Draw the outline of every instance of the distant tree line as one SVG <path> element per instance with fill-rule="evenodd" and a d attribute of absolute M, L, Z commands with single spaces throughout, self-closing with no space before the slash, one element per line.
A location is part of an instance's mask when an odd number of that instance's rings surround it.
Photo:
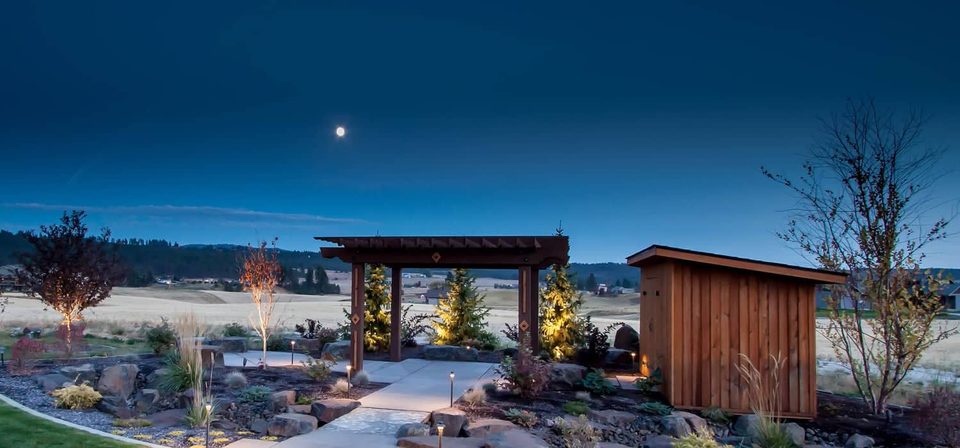
<path fill-rule="evenodd" d="M 314 268 L 305 268 L 283 267 L 281 285 L 284 289 L 297 294 L 340 294 L 340 286 L 331 283 L 325 269 L 321 265 Z M 300 280 L 302 274 L 304 281 Z"/>

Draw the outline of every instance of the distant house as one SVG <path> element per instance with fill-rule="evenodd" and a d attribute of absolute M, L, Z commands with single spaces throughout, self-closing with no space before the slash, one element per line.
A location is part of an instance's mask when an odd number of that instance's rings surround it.
<path fill-rule="evenodd" d="M 816 308 L 819 309 L 825 309 L 829 308 L 827 301 L 830 298 L 831 294 L 828 289 L 819 284 L 815 292 Z M 854 309 L 854 304 L 851 298 L 843 298 L 840 303 L 839 309 Z M 863 303 L 861 309 L 870 309 L 870 303 Z"/>
<path fill-rule="evenodd" d="M 427 290 L 426 292 L 420 295 L 420 299 L 424 301 L 424 303 L 428 304 L 432 304 L 436 305 L 441 298 L 446 298 L 448 293 L 446 286 L 441 288 L 436 288 Z"/>
<path fill-rule="evenodd" d="M 5 266 L 0 266 L 0 291 L 22 291 L 24 287 L 24 283 L 21 271 L 20 272 L 21 265 L 7 265 Z"/>
<path fill-rule="evenodd" d="M 951 283 L 943 287 L 943 290 L 941 302 L 946 311 L 960 311 L 960 287 L 960 283 Z"/>
<path fill-rule="evenodd" d="M 607 293 L 608 292 L 608 288 L 607 284 L 603 283 L 597 284 L 597 288 L 595 294 L 598 295 L 603 295 Z"/>

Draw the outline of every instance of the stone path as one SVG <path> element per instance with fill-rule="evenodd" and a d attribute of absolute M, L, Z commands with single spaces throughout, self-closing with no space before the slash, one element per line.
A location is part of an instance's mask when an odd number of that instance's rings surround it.
<path fill-rule="evenodd" d="M 361 407 L 308 434 L 291 438 L 279 443 L 246 439 L 231 444 L 226 448 L 258 448 L 272 446 L 278 448 L 347 447 L 379 448 L 396 446 L 395 433 L 402 424 L 422 422 L 434 410 L 450 406 L 450 371 L 454 372 L 454 398 L 458 399 L 465 390 L 477 387 L 498 377 L 494 371 L 494 364 L 474 362 L 430 361 L 419 359 L 409 359 L 398 363 L 378 361 L 365 361 L 365 370 L 373 382 L 389 383 L 390 385 L 360 399 Z M 254 366 L 262 354 L 258 352 L 247 352 L 248 359 L 252 358 Z M 332 367 L 334 371 L 345 372 L 346 364 L 342 362 Z M 225 364 L 230 365 L 243 358 L 236 357 L 230 362 L 225 354 Z M 271 352 L 268 352 L 268 363 L 271 363 Z M 285 359 L 289 365 L 289 352 Z"/>

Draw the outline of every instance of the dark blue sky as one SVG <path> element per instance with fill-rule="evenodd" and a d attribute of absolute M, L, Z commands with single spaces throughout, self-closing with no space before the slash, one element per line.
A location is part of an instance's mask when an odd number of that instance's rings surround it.
<path fill-rule="evenodd" d="M 546 2 L 536 6 L 502 2 L 388 2 L 354 7 L 351 2 L 50 2 L 5 2 L 0 8 L 0 164 L 0 229 L 24 229 L 54 220 L 65 206 L 88 208 L 94 225 L 109 225 L 119 237 L 165 238 L 183 243 L 244 243 L 278 235 L 282 248 L 315 249 L 311 236 L 338 234 L 550 234 L 562 218 L 575 261 L 616 261 L 653 243 L 794 263 L 804 261 L 775 237 L 792 202 L 789 193 L 761 176 L 759 165 L 794 174 L 818 129 L 818 119 L 843 108 L 846 97 L 874 96 L 884 108 L 922 107 L 932 116 L 926 141 L 951 147 L 942 164 L 946 171 L 960 168 L 960 36 L 958 3 L 908 5 L 901 2 L 803 2 L 793 7 L 764 2 L 704 6 L 677 2 Z M 959 236 L 930 248 L 930 265 L 960 266 Z M 936 186 L 943 200 L 960 197 L 960 175 L 955 171 Z M 332 135 L 337 124 L 349 129 L 345 140 Z"/>

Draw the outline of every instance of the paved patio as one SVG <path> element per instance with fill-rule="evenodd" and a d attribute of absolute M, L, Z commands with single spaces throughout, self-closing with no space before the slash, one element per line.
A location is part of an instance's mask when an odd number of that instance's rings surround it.
<path fill-rule="evenodd" d="M 499 377 L 494 372 L 494 364 L 474 362 L 430 361 L 419 359 L 408 359 L 398 363 L 379 361 L 365 361 L 365 370 L 373 382 L 389 383 L 390 385 L 360 399 L 361 407 L 313 432 L 268 445 L 261 441 L 242 440 L 227 446 L 233 448 L 272 446 L 280 448 L 333 447 L 355 446 L 368 448 L 392 447 L 396 446 L 395 432 L 404 423 L 417 423 L 423 421 L 431 411 L 450 406 L 450 372 L 454 372 L 454 399 L 458 399 L 465 390 L 478 387 Z M 247 352 L 248 367 L 254 367 L 262 356 L 262 352 Z M 243 358 L 238 355 L 228 357 L 225 353 L 225 364 L 240 366 Z M 284 365 L 280 362 L 272 363 L 272 359 L 280 360 L 279 352 L 268 352 L 268 365 Z M 346 362 L 340 362 L 331 369 L 338 372 L 346 372 Z M 285 353 L 286 364 L 290 363 L 289 353 Z"/>

